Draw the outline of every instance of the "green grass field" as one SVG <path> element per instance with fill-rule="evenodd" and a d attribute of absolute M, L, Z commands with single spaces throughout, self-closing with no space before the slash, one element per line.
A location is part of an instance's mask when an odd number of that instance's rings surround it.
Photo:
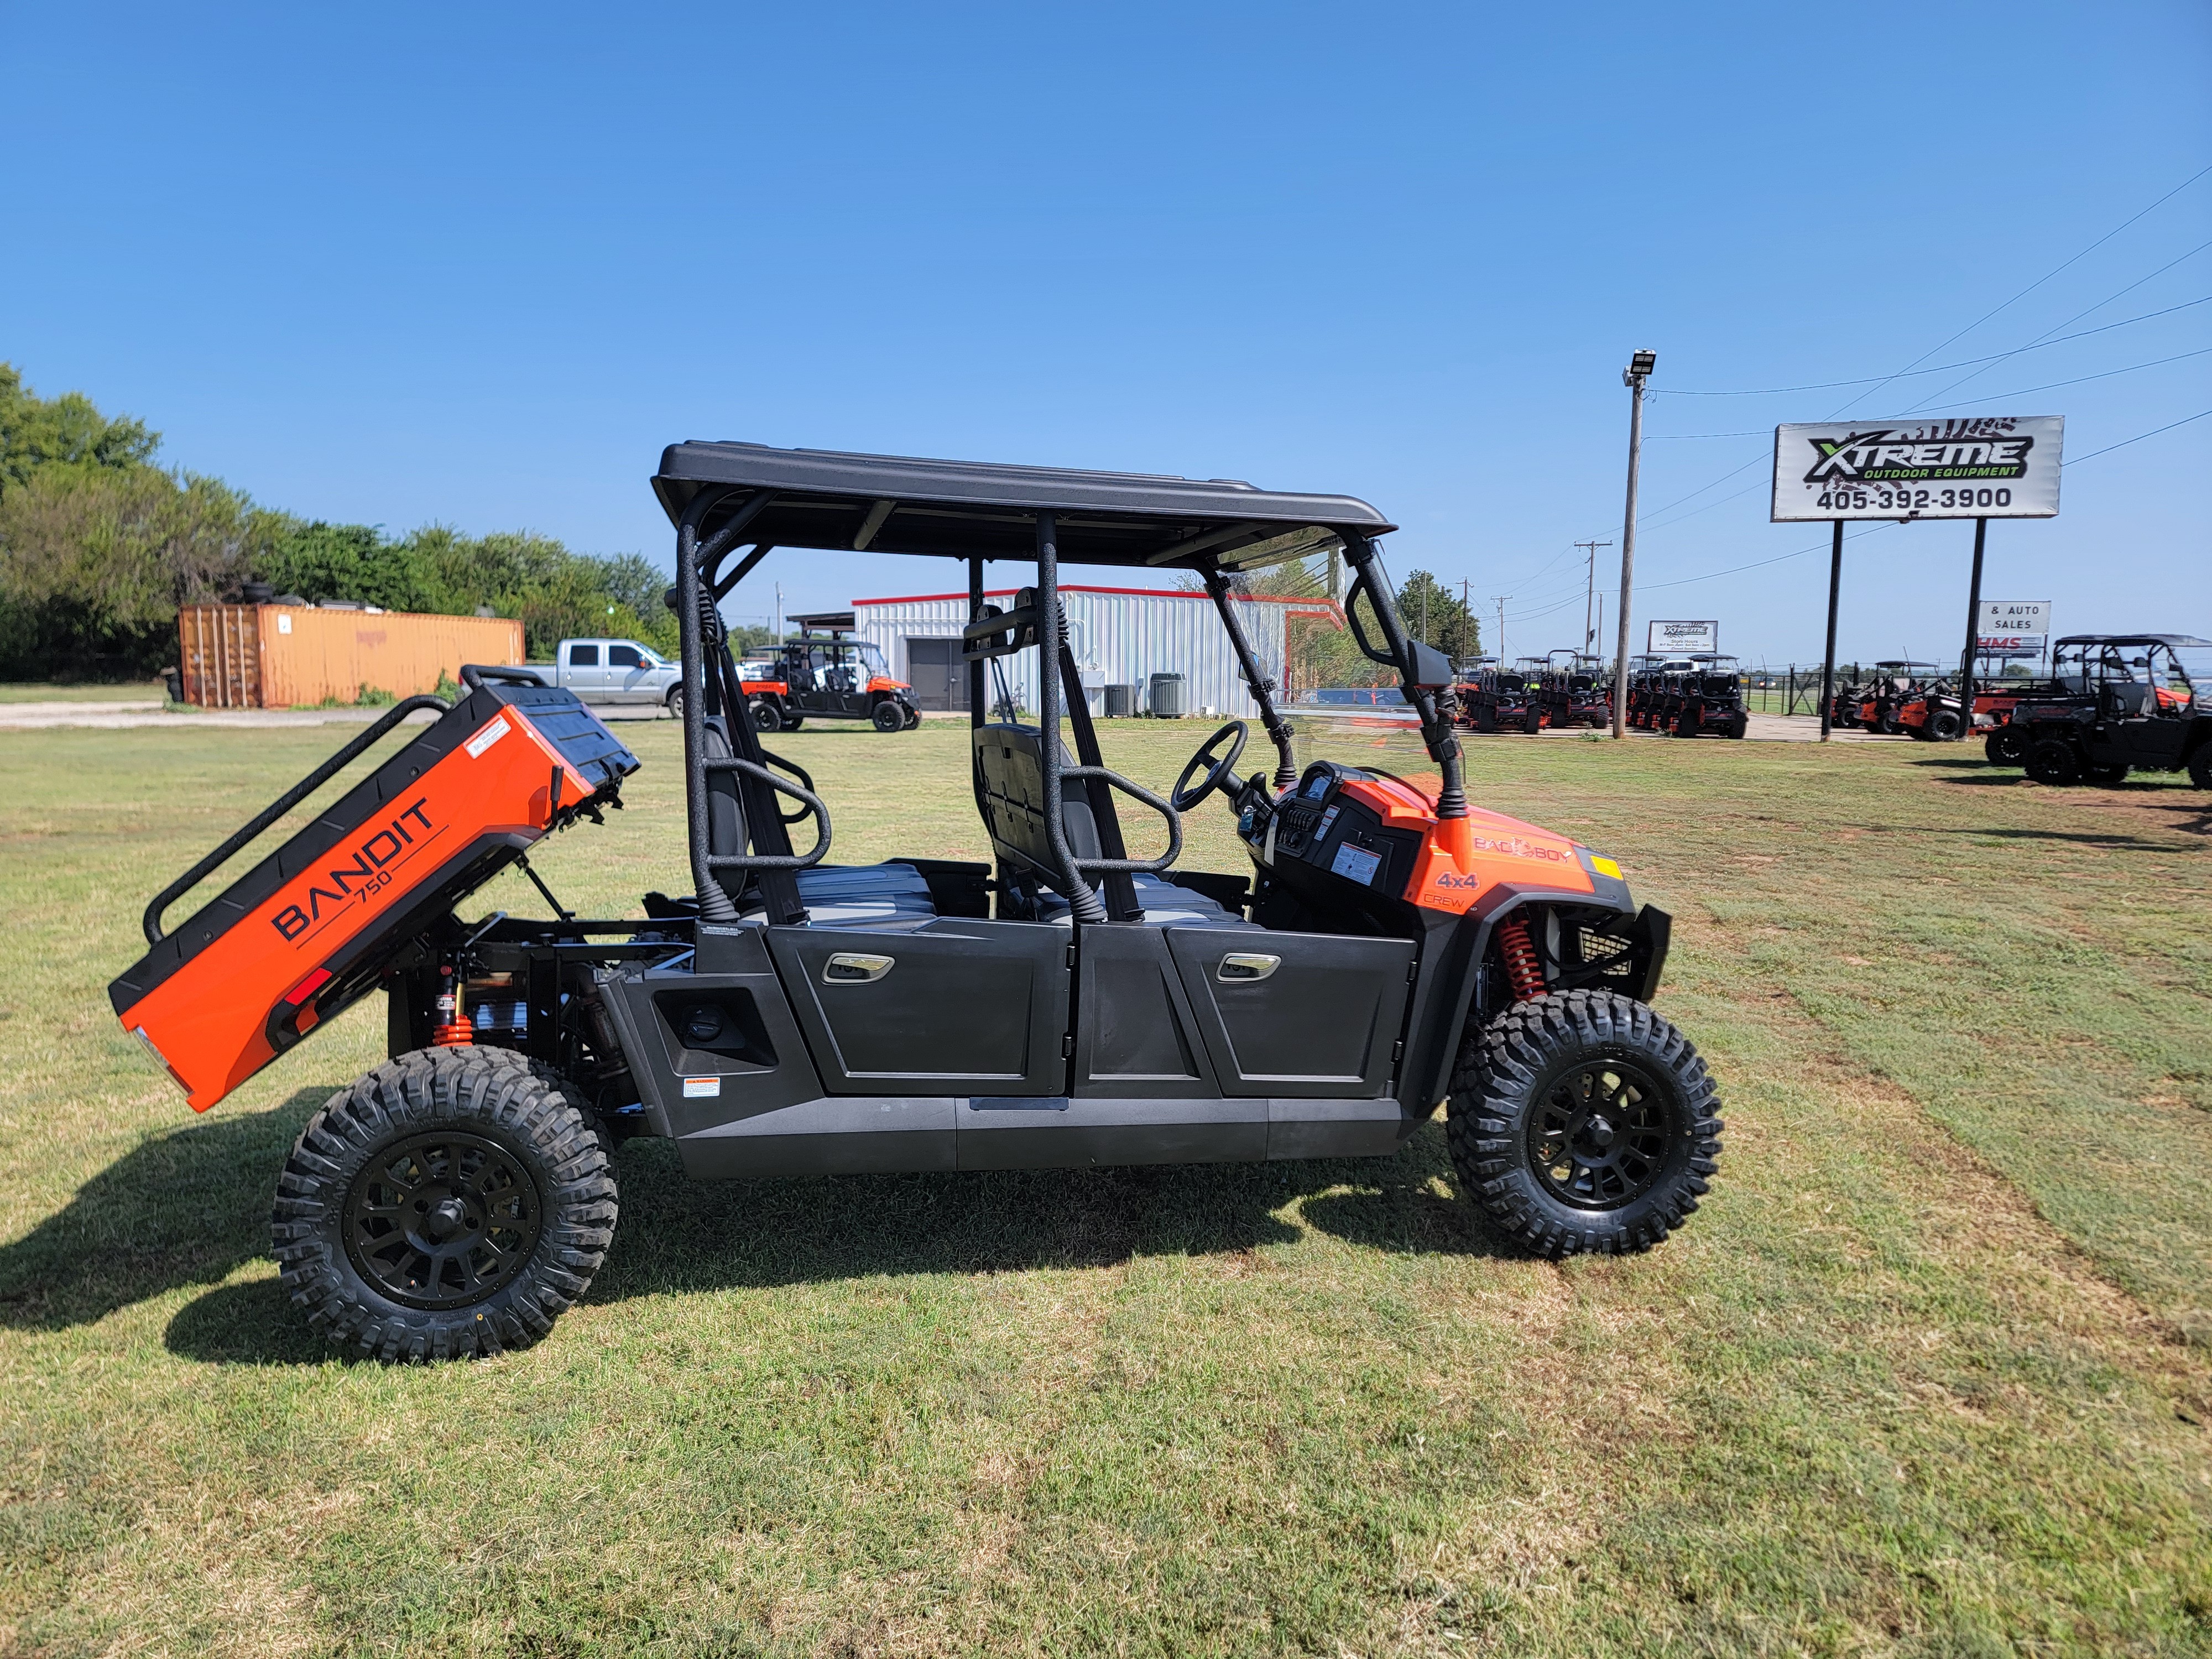
<path fill-rule="evenodd" d="M 287 1309 L 264 1250 L 274 1172 L 307 1115 L 380 1054 L 381 1008 L 358 1008 L 197 1121 L 114 1024 L 103 984 L 136 957 L 145 898 L 345 735 L 291 730 L 0 733 L 0 1652 L 48 1654 L 2184 1654 L 2212 1647 L 2212 799 L 2179 786 L 2050 792 L 1951 748 L 1495 738 L 1472 745 L 1472 793 L 1609 851 L 1678 921 L 1662 1008 L 1698 1042 L 1722 1080 L 1729 1127 L 1721 1180 L 1689 1230 L 1648 1257 L 1546 1264 L 1497 1254 L 1456 1201 L 1438 1129 L 1391 1162 L 694 1186 L 653 1143 L 621 1152 L 622 1231 L 595 1290 L 538 1348 L 483 1364 L 396 1370 L 327 1358 Z M 902 736 L 811 728 L 777 744 L 815 773 L 837 815 L 837 859 L 982 854 L 957 723 Z M 621 727 L 647 762 L 623 813 L 568 834 L 535 861 L 572 905 L 634 914 L 639 892 L 684 886 L 676 729 Z M 1205 731 L 1135 722 L 1108 728 L 1109 761 L 1160 787 Z M 1342 732 L 1324 750 L 1417 772 L 1411 743 Z M 1223 811 L 1193 826 L 1188 864 L 1238 868 Z M 537 912 L 527 886 L 504 882 L 477 904 Z"/>

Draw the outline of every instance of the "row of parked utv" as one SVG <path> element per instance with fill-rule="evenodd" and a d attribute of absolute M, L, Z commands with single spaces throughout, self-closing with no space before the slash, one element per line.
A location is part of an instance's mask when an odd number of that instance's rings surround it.
<path fill-rule="evenodd" d="M 1613 679 L 1601 658 L 1563 648 L 1541 658 L 1523 657 L 1508 667 L 1490 656 L 1462 659 L 1454 689 L 1457 724 L 1478 732 L 1518 732 L 1530 734 L 1579 726 L 1606 728 L 1613 720 Z M 1739 665 L 1735 658 L 1700 653 L 1684 657 L 1641 656 L 1631 659 L 1626 720 L 1632 726 L 1686 738 L 1707 733 L 1741 739 L 1747 726 Z"/>

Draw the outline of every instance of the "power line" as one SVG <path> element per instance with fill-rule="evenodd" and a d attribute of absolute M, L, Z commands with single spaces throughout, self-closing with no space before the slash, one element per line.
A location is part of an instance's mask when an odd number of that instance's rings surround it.
<path fill-rule="evenodd" d="M 2061 465 L 2063 469 L 2129 446 L 2143 440 L 2212 416 L 2212 410 L 2207 410 L 2112 445 L 2087 454 L 2072 458 Z"/>
<path fill-rule="evenodd" d="M 1640 585 L 1647 590 L 1700 582 L 1784 562 L 1826 549 L 1830 544 L 1825 541 L 1765 559 L 1701 575 Z M 2212 416 L 2212 408 L 2149 430 L 2086 454 L 2069 458 L 2062 467 L 2069 467 Z M 1869 534 L 1899 527 L 1896 522 L 1885 522 L 1846 533 L 1845 540 L 1856 539 Z"/>
<path fill-rule="evenodd" d="M 2212 346 L 2178 354 L 2138 364 L 1979 398 L 1936 408 L 1906 410 L 1903 414 L 1942 413 L 1950 410 L 1968 408 L 1980 403 L 2002 401 L 2038 392 L 2150 368 L 2212 353 Z M 1677 439 L 1716 439 L 1763 435 L 1766 428 L 1727 433 L 1665 434 Z"/>
<path fill-rule="evenodd" d="M 1927 359 L 1966 336 L 2082 258 L 2212 172 L 2212 165 L 2206 166 L 2141 210 L 1968 325 L 1905 367 L 1892 380 L 1924 363 Z M 1838 418 L 1851 406 L 1848 404 L 1828 418 Z M 1871 393 L 1864 393 L 1850 401 L 1855 404 Z"/>
<path fill-rule="evenodd" d="M 2208 165 L 2191 175 L 2156 200 L 2059 264 L 2006 301 L 1985 313 L 1973 322 L 1923 354 L 1896 373 L 1874 383 L 1876 389 L 1921 367 L 1928 359 L 1972 331 L 2017 301 L 2050 280 L 2163 204 L 2212 172 L 2212 165 Z M 1765 454 L 1758 454 L 1704 486 L 1655 511 L 1652 516 L 1656 519 L 1674 507 L 1681 505 L 1723 484 L 1768 459 Z M 1842 416 L 1854 404 L 1863 401 L 1868 392 L 1848 401 L 1826 417 L 1832 421 Z M 1751 493 L 1751 489 L 1736 492 L 1736 495 Z M 2146 276 L 2130 285 L 2130 289 L 2140 284 Z M 1720 502 L 1709 502 L 1706 507 L 1717 506 Z M 2161 269 L 2170 269 L 2174 261 Z M 1732 495 L 1723 500 L 1736 499 Z M 2076 315 L 2087 315 L 2086 311 Z M 2123 289 L 2122 294 L 2130 290 Z M 2099 303 L 2110 303 L 2109 300 Z M 1699 513 L 1707 509 L 1698 508 Z"/>
<path fill-rule="evenodd" d="M 2060 329 L 2069 327 L 2075 322 L 2147 283 L 2212 246 L 2212 241 L 2208 241 L 2168 262 L 2164 265 L 2129 284 L 2121 289 L 2078 313 L 2046 331 L 2045 335 L 2011 353 L 2003 355 L 2008 356 L 2027 349 L 2037 349 L 2043 343 L 2049 343 L 2048 337 Z M 1935 394 L 1938 398 L 1946 395 L 1958 386 L 1962 385 L 1985 371 L 1985 366 Z M 1995 361 L 2003 361 L 2002 356 Z"/>
<path fill-rule="evenodd" d="M 1894 380 L 1913 375 L 1930 375 L 1955 369 L 1998 362 L 2027 351 L 2080 339 L 2212 302 L 2210 295 L 2147 313 L 2055 338 L 2041 338 L 2012 350 L 1906 372 L 1886 378 Z M 1783 387 L 1737 390 L 1691 391 L 1671 388 L 1652 394 L 1657 397 L 1707 397 L 1717 398 L 1772 395 L 1879 384 L 1883 377 L 1867 378 Z M 2129 287 L 2132 289 L 2212 246 L 2212 241 L 2208 241 Z M 2067 320 L 2076 320 L 2130 290 L 2124 289 Z"/>

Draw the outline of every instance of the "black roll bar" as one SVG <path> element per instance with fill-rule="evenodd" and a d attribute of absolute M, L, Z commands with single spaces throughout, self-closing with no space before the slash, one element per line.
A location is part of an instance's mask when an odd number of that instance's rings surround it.
<path fill-rule="evenodd" d="M 1063 635 L 1058 588 L 1056 515 L 1049 510 L 1036 514 L 1036 535 L 1038 579 L 1035 604 L 1038 645 L 1038 695 L 1045 822 L 1048 848 L 1065 881 L 1073 921 L 1079 924 L 1099 924 L 1108 920 L 1104 905 L 1084 878 L 1066 836 L 1063 817 L 1063 777 L 1060 738 L 1061 685 L 1058 668 Z"/>
<path fill-rule="evenodd" d="M 1439 820 L 1463 818 L 1468 815 L 1464 789 L 1462 748 L 1433 691 L 1419 684 L 1413 643 L 1403 629 L 1384 583 L 1378 579 L 1379 555 L 1371 540 L 1349 532 L 1345 537 L 1346 555 L 1355 571 L 1353 591 L 1347 597 L 1345 608 L 1348 624 L 1360 649 L 1372 659 L 1398 668 L 1403 695 L 1419 714 L 1425 749 L 1443 774 L 1437 811 Z M 1366 638 L 1356 618 L 1355 599 L 1364 589 L 1388 646 L 1388 655 L 1376 651 Z"/>
<path fill-rule="evenodd" d="M 1228 634 L 1249 689 L 1259 708 L 1263 726 L 1279 757 L 1273 783 L 1278 792 L 1291 787 L 1297 779 L 1291 729 L 1285 723 L 1271 699 L 1276 684 L 1264 677 L 1232 605 L 1233 591 L 1218 561 L 1210 556 L 1204 560 L 1203 579 Z"/>
<path fill-rule="evenodd" d="M 1123 857 L 1075 858 L 1071 860 L 1078 873 L 1090 872 L 1113 873 L 1157 873 L 1167 868 L 1180 854 L 1182 845 L 1181 816 L 1170 803 L 1128 779 L 1099 764 L 1060 768 L 1060 775 L 1065 779 L 1097 780 L 1123 792 L 1158 812 L 1166 821 L 1170 838 L 1165 853 L 1154 859 L 1145 860 Z M 1084 883 L 1083 890 L 1089 891 L 1088 883 Z"/>
<path fill-rule="evenodd" d="M 732 771 L 756 778 L 775 790 L 799 800 L 807 810 L 800 817 L 811 817 L 816 823 L 817 843 L 804 855 L 747 854 L 718 855 L 709 851 L 702 860 L 708 869 L 796 870 L 812 866 L 824 856 L 830 844 L 830 823 L 824 801 L 811 789 L 778 777 L 769 767 L 740 757 L 706 757 L 702 764 L 705 772 Z"/>
<path fill-rule="evenodd" d="M 401 701 L 183 874 L 151 900 L 142 918 L 143 931 L 149 945 L 159 945 L 165 937 L 160 921 L 165 910 L 402 721 L 409 714 L 427 708 L 446 714 L 451 706 L 434 696 L 421 695 Z M 465 679 L 472 668 L 464 667 Z"/>

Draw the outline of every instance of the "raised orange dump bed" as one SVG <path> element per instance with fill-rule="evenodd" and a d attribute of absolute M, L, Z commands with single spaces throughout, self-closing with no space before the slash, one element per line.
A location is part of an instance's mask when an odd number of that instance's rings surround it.
<path fill-rule="evenodd" d="M 554 828 L 613 795 L 639 763 L 568 690 L 488 683 L 473 689 L 372 774 L 172 933 L 161 932 L 161 913 L 417 707 L 443 707 L 429 697 L 401 705 L 155 899 L 145 915 L 149 951 L 110 985 L 111 1001 L 125 1028 L 150 1047 L 199 1111 L 211 1107 L 317 1025 L 375 986 L 386 963 L 421 933 Z"/>

